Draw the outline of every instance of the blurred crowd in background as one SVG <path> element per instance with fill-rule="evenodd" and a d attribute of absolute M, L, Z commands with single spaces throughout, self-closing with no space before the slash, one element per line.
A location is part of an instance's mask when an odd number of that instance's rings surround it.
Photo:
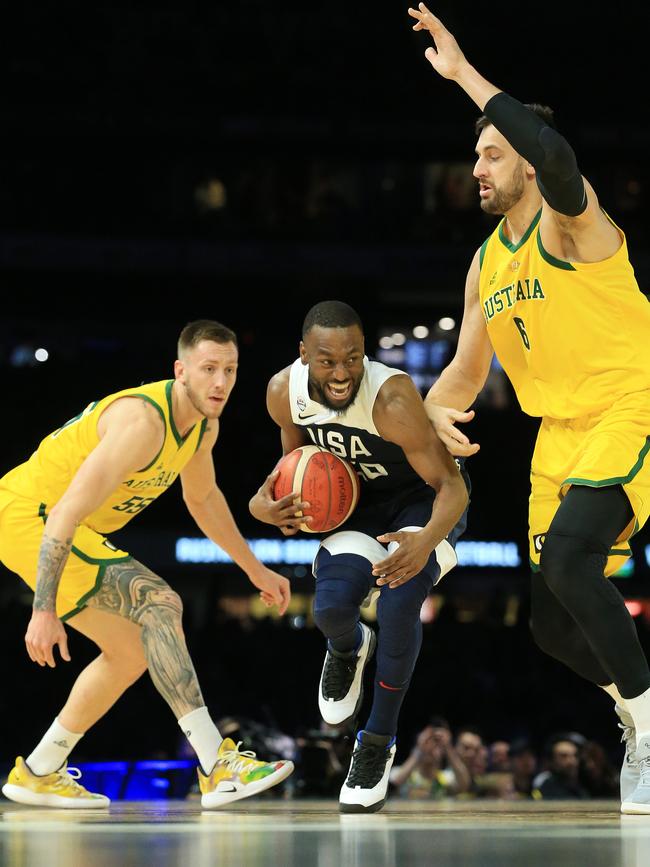
<path fill-rule="evenodd" d="M 529 738 L 486 740 L 478 726 L 465 724 L 452 731 L 446 718 L 434 715 L 417 735 L 403 761 L 393 765 L 390 775 L 389 797 L 428 801 L 489 799 L 504 800 L 559 800 L 614 799 L 618 797 L 620 764 L 609 755 L 601 744 L 575 731 L 556 731 L 538 746 Z M 238 719 L 230 717 L 218 721 L 222 734 L 253 745 L 266 755 L 294 760 L 296 772 L 283 790 L 269 792 L 268 797 L 297 797 L 330 798 L 337 796 L 348 772 L 354 732 L 322 723 L 318 728 L 305 730 L 299 737 L 293 738 L 246 718 Z M 181 745 L 181 757 L 191 757 L 186 747 Z M 197 792 L 193 784 L 187 792 L 191 796 Z"/>
<path fill-rule="evenodd" d="M 375 4 L 369 14 L 332 14 L 331 4 L 270 4 L 265 0 L 242 0 L 237 4 L 105 3 L 52 6 L 35 22 L 28 6 L 17 6 L 4 57 L 9 82 L 3 120 L 5 156 L 0 162 L 0 266 L 3 290 L 0 347 L 5 406 L 10 408 L 0 474 L 27 457 L 43 436 L 101 395 L 171 375 L 177 335 L 187 321 L 216 317 L 238 332 L 242 364 L 214 454 L 218 480 L 246 537 L 269 533 L 249 516 L 247 502 L 280 456 L 279 432 L 265 410 L 268 378 L 296 357 L 303 315 L 315 302 L 337 297 L 360 310 L 370 353 L 407 370 L 424 390 L 453 354 L 461 321 L 466 268 L 495 223 L 479 209 L 473 162 L 475 108 L 461 95 L 432 79 L 420 34 L 412 33 L 405 4 Z M 473 487 L 466 538 L 519 545 L 520 562 L 510 568 L 458 568 L 440 584 L 424 624 L 423 646 L 401 717 L 391 797 L 464 798 L 615 797 L 622 750 L 610 699 L 533 646 L 528 626 L 527 502 L 529 461 L 538 421 L 523 415 L 496 364 L 467 433 L 482 449 L 468 464 Z M 261 754 L 295 756 L 298 771 L 290 780 L 294 795 L 336 796 L 349 762 L 353 733 L 327 730 L 319 724 L 316 693 L 325 644 L 309 618 L 313 581 L 305 566 L 277 565 L 294 585 L 294 606 L 282 621 L 253 616 L 246 577 L 229 565 L 177 563 L 172 556 L 178 536 L 198 534 L 176 491 L 148 511 L 124 547 L 164 577 L 185 601 L 185 629 L 207 703 L 224 728 Z M 625 230 L 640 286 L 650 287 L 648 124 L 634 88 L 612 87 L 612 66 L 602 62 L 602 21 L 576 4 L 563 4 L 561 28 L 553 27 L 554 64 L 548 64 L 548 25 L 540 27 L 538 8 L 516 11 L 526 32 L 525 61 L 513 68 L 513 52 L 486 49 L 485 29 L 470 25 L 463 5 L 443 1 L 435 9 L 493 80 L 520 99 L 550 103 L 603 207 Z M 28 660 L 23 643 L 32 599 L 16 576 L 0 566 L 1 647 L 7 696 L 24 712 L 0 717 L 0 737 L 11 755 L 35 742 L 94 649 L 79 635 L 69 634 L 74 665 L 41 670 Z M 178 726 L 145 676 L 84 739 L 75 760 L 176 758 Z M 646 529 L 633 540 L 635 559 L 624 576 L 612 578 L 633 608 L 641 643 L 650 654 L 650 536 Z M 644 81 L 648 12 L 641 8 L 607 20 L 608 43 L 625 46 L 625 77 Z M 565 57 L 584 77 L 567 87 Z M 154 728 L 132 723 L 158 710 Z M 314 34 L 328 50 L 314 52 Z"/>

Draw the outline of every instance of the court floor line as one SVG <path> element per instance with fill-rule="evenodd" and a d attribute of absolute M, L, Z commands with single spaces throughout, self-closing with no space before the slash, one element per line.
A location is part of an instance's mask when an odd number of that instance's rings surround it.
<path fill-rule="evenodd" d="M 443 831 L 468 832 L 482 832 L 489 828 L 492 837 L 510 835 L 514 829 L 519 836 L 530 838 L 549 838 L 548 824 L 543 823 L 535 827 L 527 827 L 517 823 L 499 824 L 499 828 L 483 823 L 460 826 L 456 823 L 419 823 L 394 821 L 389 824 L 379 823 L 373 826 L 369 824 L 325 822 L 310 823 L 270 822 L 259 823 L 253 819 L 236 823 L 240 827 L 246 826 L 247 833 L 311 833 L 315 832 L 339 834 L 348 831 L 372 834 L 378 831 L 431 833 Z M 14 833 L 20 830 L 32 832 L 83 834 L 145 834 L 154 836 L 190 833 L 205 835 L 220 830 L 218 822 L 207 825 L 186 822 L 164 823 L 130 823 L 112 822 L 94 824 L 52 821 L 46 822 L 15 821 L 6 817 L 0 825 L 0 833 Z M 631 817 L 636 826 L 628 821 L 630 817 L 626 817 L 625 823 L 607 828 L 579 825 L 572 828 L 554 827 L 552 834 L 553 838 L 570 839 L 586 835 L 595 839 L 607 839 L 619 837 L 650 837 L 650 816 Z"/>

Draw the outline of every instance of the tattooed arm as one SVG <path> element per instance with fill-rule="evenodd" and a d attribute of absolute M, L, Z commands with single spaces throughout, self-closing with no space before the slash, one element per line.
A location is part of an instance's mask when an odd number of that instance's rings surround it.
<path fill-rule="evenodd" d="M 286 578 L 268 569 L 253 554 L 238 528 L 223 494 L 217 485 L 212 457 L 212 450 L 218 435 L 218 421 L 210 421 L 200 447 L 181 473 L 184 500 L 190 513 L 203 533 L 227 552 L 233 560 L 248 576 L 251 582 L 259 589 L 262 600 L 268 606 L 277 604 L 281 615 L 285 612 L 290 600 L 290 584 Z"/>
<path fill-rule="evenodd" d="M 38 560 L 36 586 L 32 615 L 25 638 L 27 651 L 31 659 L 40 665 L 54 667 L 53 646 L 58 644 L 62 659 L 69 660 L 65 630 L 56 613 L 56 598 L 60 579 L 69 555 L 76 526 L 97 508 L 129 473 L 147 465 L 155 456 L 160 448 L 164 437 L 163 423 L 156 411 L 143 401 L 128 398 L 116 401 L 103 413 L 98 425 L 100 441 L 78 470 L 64 494 L 51 510 L 46 522 Z"/>

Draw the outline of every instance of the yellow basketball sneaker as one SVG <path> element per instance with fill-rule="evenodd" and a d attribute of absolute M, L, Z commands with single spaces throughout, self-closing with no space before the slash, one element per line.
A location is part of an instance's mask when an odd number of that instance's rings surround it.
<path fill-rule="evenodd" d="M 197 770 L 202 795 L 201 806 L 206 809 L 222 807 L 234 801 L 255 795 L 277 784 L 289 776 L 295 768 L 291 761 L 266 762 L 255 760 L 255 752 L 238 750 L 241 742 L 236 744 L 231 738 L 225 738 L 220 746 L 217 761 L 210 775 L 205 775 L 199 766 Z"/>
<path fill-rule="evenodd" d="M 5 785 L 2 789 L 3 794 L 10 800 L 23 804 L 50 807 L 80 809 L 108 807 L 111 801 L 106 796 L 89 792 L 78 781 L 82 773 L 76 768 L 68 767 L 66 762 L 59 770 L 44 777 L 33 774 L 22 757 L 18 757 Z"/>

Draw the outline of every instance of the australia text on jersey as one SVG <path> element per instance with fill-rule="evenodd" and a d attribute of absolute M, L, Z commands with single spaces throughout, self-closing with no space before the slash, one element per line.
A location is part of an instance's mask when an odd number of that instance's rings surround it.
<path fill-rule="evenodd" d="M 123 502 L 111 507 L 116 511 L 121 511 L 133 514 L 140 512 L 156 499 L 159 494 L 170 486 L 178 476 L 178 473 L 174 471 L 160 471 L 158 475 L 144 480 L 134 479 L 125 480 L 124 485 L 132 489 L 155 488 L 159 489 L 155 496 L 143 497 L 133 496 Z"/>
<path fill-rule="evenodd" d="M 484 301 L 484 314 L 487 322 L 505 309 L 512 308 L 516 302 L 531 300 L 545 300 L 545 296 L 539 279 L 535 277 L 532 281 L 531 289 L 531 278 L 524 278 L 497 290 Z"/>

